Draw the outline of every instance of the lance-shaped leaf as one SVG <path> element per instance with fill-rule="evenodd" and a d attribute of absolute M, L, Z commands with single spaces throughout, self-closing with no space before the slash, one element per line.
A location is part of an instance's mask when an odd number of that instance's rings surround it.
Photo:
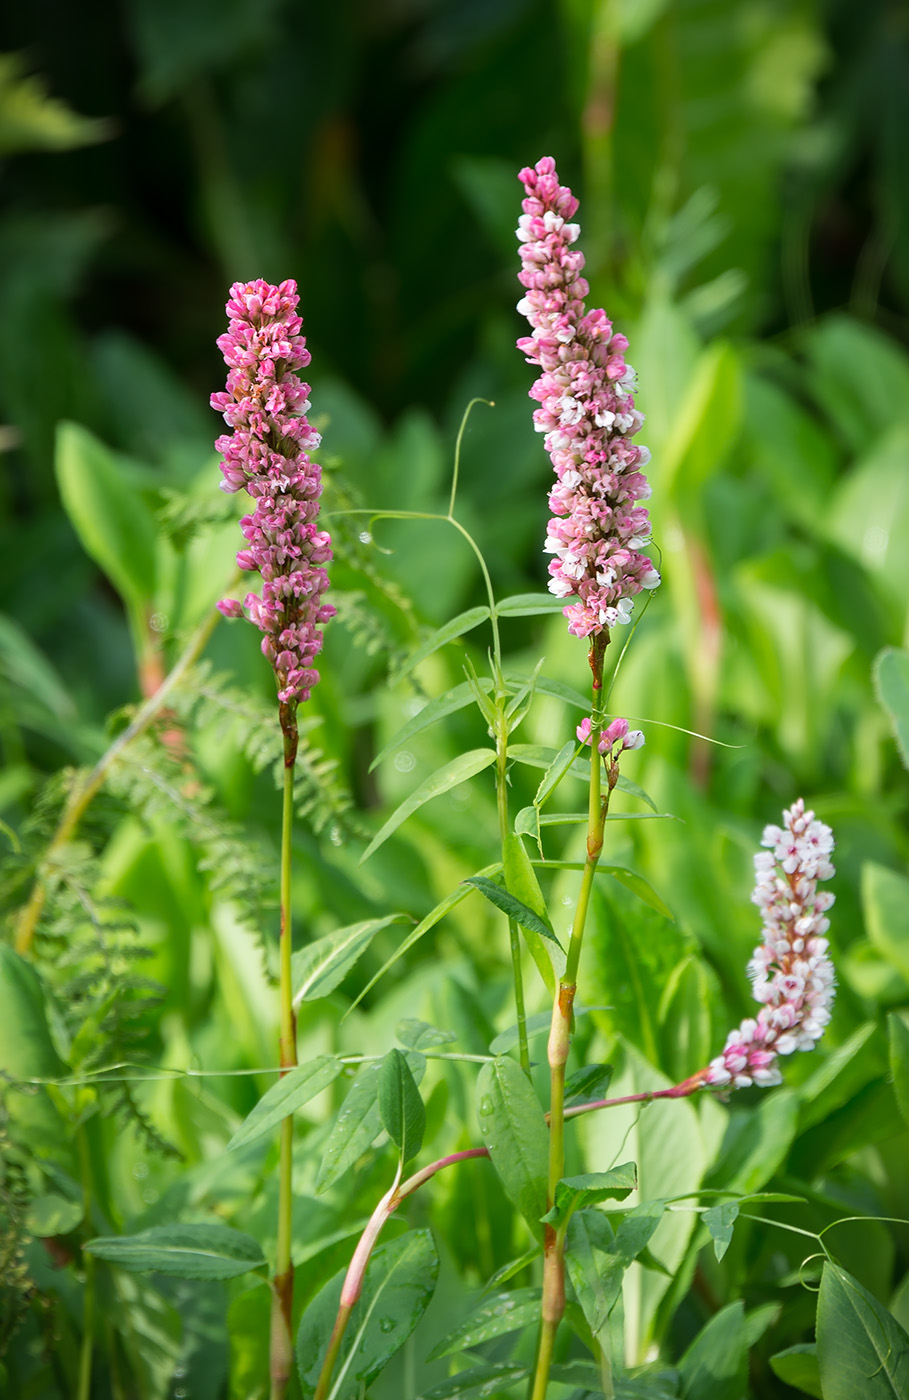
<path fill-rule="evenodd" d="M 560 700 L 589 714 L 591 706 L 590 696 L 586 697 L 579 691 L 561 681 L 541 674 L 537 680 L 536 690 L 540 693 Z"/>
<path fill-rule="evenodd" d="M 643 877 L 623 867 L 601 864 L 597 864 L 596 874 L 608 874 L 621 883 L 651 908 L 671 922 L 675 922 L 673 913 Z M 549 870 L 563 869 L 581 871 L 586 868 L 582 862 L 550 861 L 532 860 L 531 865 Z"/>
<path fill-rule="evenodd" d="M 564 1096 L 566 1104 L 572 1100 L 577 1099 L 583 1102 L 604 1097 L 607 1091 L 613 1076 L 613 1065 L 597 1063 L 586 1066 L 569 1076 L 565 1083 Z"/>
<path fill-rule="evenodd" d="M 463 883 L 473 886 L 491 903 L 526 929 L 561 946 L 550 926 L 525 904 L 508 891 L 486 877 L 471 876 Z"/>
<path fill-rule="evenodd" d="M 620 1294 L 625 1267 L 624 1261 L 609 1253 L 614 1237 L 612 1226 L 603 1214 L 592 1211 L 574 1215 L 569 1221 L 567 1235 L 566 1264 L 571 1282 L 591 1332 L 597 1340 Z"/>
<path fill-rule="evenodd" d="M 417 1051 L 425 1051 L 438 1046 L 456 1041 L 458 1035 L 453 1031 L 439 1029 L 421 1020 L 413 1018 L 406 1018 L 398 1023 L 395 1033 L 398 1039 L 405 1047 Z"/>
<path fill-rule="evenodd" d="M 546 1208 L 549 1136 L 541 1106 L 529 1081 L 515 1061 L 505 1056 L 482 1065 L 477 1082 L 477 1103 L 482 1138 L 507 1195 L 524 1217 L 535 1236 L 542 1236 L 541 1218 Z"/>
<path fill-rule="evenodd" d="M 904 766 L 909 767 L 909 652 L 890 647 L 882 651 L 876 658 L 873 671 L 875 684 L 879 701 L 888 713 Z"/>
<path fill-rule="evenodd" d="M 554 1206 L 543 1219 L 547 1222 L 557 1224 L 564 1220 L 566 1213 L 584 1209 L 607 1199 L 624 1200 L 637 1187 L 637 1176 L 635 1164 L 630 1162 L 604 1172 L 590 1173 L 562 1179 L 556 1186 Z"/>
<path fill-rule="evenodd" d="M 369 945 L 373 938 L 379 931 L 396 922 L 409 922 L 408 915 L 394 914 L 383 918 L 365 921 L 335 930 L 293 954 L 291 975 L 294 992 L 294 1006 L 328 995 L 343 979 Z"/>
<path fill-rule="evenodd" d="M 338 1355 L 330 1394 L 334 1400 L 353 1400 L 362 1395 L 412 1333 L 434 1294 L 440 1263 L 429 1231 L 418 1229 L 376 1249 L 369 1262 L 361 1295 L 354 1307 Z M 304 1400 L 312 1400 L 338 1310 L 346 1267 L 327 1283 L 307 1307 L 300 1322 L 296 1346 L 297 1365 Z"/>
<path fill-rule="evenodd" d="M 549 594 L 535 593 L 522 593 L 502 600 L 496 603 L 495 610 L 498 617 L 507 616 L 512 617 L 546 615 L 561 612 L 565 606 L 564 601 Z"/>
<path fill-rule="evenodd" d="M 396 673 L 396 680 L 408 674 L 418 665 L 443 646 L 472 630 L 490 616 L 489 607 L 477 606 L 460 614 L 438 629 L 410 654 Z"/>
<path fill-rule="evenodd" d="M 454 1351 L 460 1351 L 477 1346 L 496 1337 L 530 1326 L 538 1318 L 541 1294 L 539 1288 L 523 1288 L 510 1291 L 499 1291 L 486 1297 L 471 1313 L 439 1342 L 429 1354 L 428 1360 L 435 1360 Z"/>
<path fill-rule="evenodd" d="M 97 1237 L 82 1247 L 94 1256 L 132 1272 L 152 1271 L 178 1277 L 203 1280 L 222 1280 L 236 1278 L 266 1265 L 259 1243 L 250 1236 L 222 1225 L 212 1224 L 175 1224 L 154 1227 L 131 1236 Z"/>
<path fill-rule="evenodd" d="M 377 1060 L 365 1063 L 357 1073 L 331 1131 L 316 1182 L 316 1190 L 320 1193 L 326 1190 L 346 1172 L 370 1147 L 383 1128 L 378 1103 L 378 1090 L 383 1061 Z M 418 1082 L 422 1079 L 426 1063 L 423 1055 L 408 1050 L 405 1057 L 414 1079 Z"/>
<path fill-rule="evenodd" d="M 378 1082 L 378 1103 L 382 1123 L 401 1155 L 401 1161 L 404 1165 L 419 1153 L 425 1129 L 425 1108 L 407 1061 L 399 1049 L 393 1048 L 383 1060 Z"/>
<path fill-rule="evenodd" d="M 429 777 L 395 810 L 372 840 L 361 858 L 361 863 L 370 857 L 409 816 L 427 802 L 468 780 L 495 762 L 496 756 L 494 749 L 483 748 L 466 752 L 438 769 Z"/>
<path fill-rule="evenodd" d="M 475 702 L 475 685 L 485 694 L 493 689 L 493 681 L 486 676 L 475 680 L 461 683 L 442 696 L 428 703 L 394 735 L 370 764 L 370 772 L 391 753 L 399 749 L 417 734 L 444 718 Z"/>
<path fill-rule="evenodd" d="M 823 1400 L 903 1400 L 909 1393 L 909 1336 L 889 1311 L 853 1277 L 828 1259 L 824 1265 L 818 1301 L 816 1329 L 817 1350 Z"/>
<path fill-rule="evenodd" d="M 573 742 L 567 742 L 558 752 L 546 770 L 534 797 L 534 807 L 540 807 L 555 790 L 574 762 L 577 745 Z"/>
<path fill-rule="evenodd" d="M 269 1132 L 283 1120 L 312 1099 L 334 1081 L 342 1071 L 342 1064 L 334 1058 L 322 1056 L 310 1062 L 294 1067 L 266 1092 L 234 1134 L 228 1144 L 228 1150 L 244 1146 Z"/>
<path fill-rule="evenodd" d="M 538 916 L 551 932 L 552 926 L 543 895 L 533 867 L 522 842 L 515 833 L 506 833 L 503 843 L 503 870 L 507 890 Z M 564 958 L 553 932 L 552 942 L 544 943 L 535 930 L 522 925 L 525 941 L 551 997 L 555 994 L 556 977 L 564 971 Z M 560 949 L 556 953 L 552 945 Z"/>
<path fill-rule="evenodd" d="M 420 1400 L 453 1400 L 457 1397 L 474 1395 L 478 1398 L 508 1392 L 519 1382 L 529 1378 L 530 1368 L 526 1365 L 516 1362 L 494 1362 L 474 1366 L 451 1377 L 421 1394 Z"/>

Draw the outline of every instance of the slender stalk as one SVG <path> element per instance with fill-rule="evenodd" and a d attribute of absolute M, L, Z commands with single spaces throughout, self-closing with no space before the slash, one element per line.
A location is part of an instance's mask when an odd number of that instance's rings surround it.
<path fill-rule="evenodd" d="M 508 735 L 504 703 L 504 696 L 500 694 L 497 699 L 496 711 L 497 723 L 496 745 L 497 749 L 496 784 L 499 823 L 503 862 L 506 858 L 505 846 L 510 830 L 507 791 L 507 745 Z M 530 1076 L 530 1063 L 524 995 L 520 937 L 516 921 L 509 917 L 508 922 L 509 938 L 513 975 L 520 1064 L 526 1075 Z"/>
<path fill-rule="evenodd" d="M 293 1268 L 291 1256 L 293 1195 L 292 1181 L 293 1116 L 288 1114 L 281 1122 L 278 1191 L 278 1218 L 275 1278 L 273 1282 L 270 1362 L 271 1400 L 283 1400 L 291 1374 L 293 1353 L 292 1330 Z M 280 1063 L 282 1076 L 297 1064 L 296 1031 L 291 974 L 292 935 L 291 904 L 291 842 L 293 814 L 294 767 L 297 749 L 296 704 L 280 705 L 285 752 L 282 825 L 280 891 L 279 997 L 280 1001 Z"/>
<path fill-rule="evenodd" d="M 185 649 L 157 691 L 144 702 L 130 724 L 115 740 L 90 771 L 74 784 L 53 837 L 40 862 L 29 900 L 20 913 L 17 927 L 15 947 L 19 955 L 28 956 L 46 899 L 48 878 L 52 875 L 56 856 L 71 839 L 85 811 L 102 786 L 109 770 L 127 747 L 149 727 L 170 694 L 183 679 L 202 653 L 221 615 L 213 608 L 192 635 Z"/>
<path fill-rule="evenodd" d="M 570 1049 L 573 1008 L 584 932 L 593 882 L 603 843 L 603 834 L 608 802 L 602 798 L 599 741 L 602 724 L 602 673 L 604 652 L 609 637 L 592 639 L 589 656 L 593 683 L 587 853 L 563 976 L 556 991 L 548 1048 L 551 1082 L 548 1194 L 548 1208 L 553 1208 L 557 1186 L 564 1174 L 564 1097 L 565 1069 Z M 541 1329 L 531 1400 L 545 1400 L 556 1332 L 565 1308 L 564 1256 L 565 1232 L 547 1223 L 544 1227 L 544 1260 Z M 615 780 L 610 769 L 610 790 Z"/>

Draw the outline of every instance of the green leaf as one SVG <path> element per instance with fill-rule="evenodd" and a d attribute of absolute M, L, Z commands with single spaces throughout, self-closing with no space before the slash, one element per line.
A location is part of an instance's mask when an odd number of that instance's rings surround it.
<path fill-rule="evenodd" d="M 724 1307 L 709 1320 L 685 1352 L 679 1364 L 681 1380 L 680 1400 L 740 1400 L 747 1386 L 747 1339 L 743 1303 L 738 1301 Z"/>
<path fill-rule="evenodd" d="M 824 1265 L 818 1301 L 816 1331 L 819 1370 L 823 1400 L 906 1400 L 909 1390 L 909 1336 L 887 1309 L 853 1277 L 828 1259 Z"/>
<path fill-rule="evenodd" d="M 337 1181 L 370 1147 L 383 1128 L 378 1102 L 379 1079 L 384 1061 L 375 1060 L 364 1064 L 356 1074 L 329 1136 L 321 1166 L 316 1181 L 316 1191 L 321 1194 Z M 412 1074 L 417 1082 L 421 1081 L 425 1068 L 425 1058 L 414 1051 L 407 1051 L 405 1058 Z"/>
<path fill-rule="evenodd" d="M 623 775 L 619 774 L 616 786 L 618 790 L 633 796 L 641 800 L 650 807 L 655 814 L 658 810 L 653 800 L 646 791 L 637 784 Z"/>
<path fill-rule="evenodd" d="M 395 675 L 396 680 L 401 679 L 412 671 L 424 660 L 443 646 L 472 630 L 491 616 L 487 606 L 478 606 L 463 612 L 438 629 L 410 654 Z"/>
<path fill-rule="evenodd" d="M 701 1219 L 708 1229 L 714 1243 L 714 1248 L 717 1261 L 721 1261 L 731 1244 L 735 1222 L 739 1214 L 740 1207 L 738 1202 L 728 1201 L 709 1208 L 702 1213 Z"/>
<path fill-rule="evenodd" d="M 482 1138 L 508 1197 L 522 1214 L 536 1237 L 543 1235 L 540 1220 L 546 1208 L 549 1136 L 541 1106 L 529 1081 L 516 1062 L 508 1058 L 499 1057 L 481 1067 L 477 1083 L 477 1103 Z"/>
<path fill-rule="evenodd" d="M 490 1042 L 489 1049 L 493 1056 L 503 1055 L 519 1043 L 520 1038 L 518 1024 L 514 1023 L 501 1032 Z M 551 1010 L 535 1013 L 525 1019 L 525 1029 L 529 1040 L 548 1031 L 551 1027 L 552 1017 Z"/>
<path fill-rule="evenodd" d="M 554 934 L 544 898 L 531 862 L 519 837 L 512 833 L 506 833 L 502 844 L 505 882 L 507 890 L 538 916 L 551 932 L 552 942 L 559 946 Z M 549 943 L 544 943 L 535 930 L 522 924 L 524 939 L 550 996 L 555 996 L 556 977 L 564 971 L 564 964 L 560 956 L 553 954 Z"/>
<path fill-rule="evenodd" d="M 442 1030 L 416 1018 L 406 1018 L 397 1024 L 395 1035 L 406 1048 L 419 1052 L 456 1041 L 458 1037 L 454 1031 Z"/>
<path fill-rule="evenodd" d="M 396 922 L 409 922 L 407 914 L 395 914 L 382 918 L 365 921 L 335 930 L 293 954 L 291 974 L 295 1006 L 328 995 L 343 979 L 369 945 L 375 935 L 382 929 Z"/>
<path fill-rule="evenodd" d="M 888 1017 L 890 1045 L 890 1066 L 897 1102 L 905 1122 L 909 1125 L 909 1028 L 899 1014 L 893 1013 Z"/>
<path fill-rule="evenodd" d="M 26 1215 L 25 1224 L 28 1231 L 37 1238 L 45 1238 L 68 1234 L 78 1226 L 84 1215 L 84 1207 L 82 1203 L 56 1194 L 48 1194 L 34 1198 L 30 1203 Z"/>
<path fill-rule="evenodd" d="M 485 676 L 474 680 L 461 683 L 442 696 L 428 703 L 406 724 L 400 729 L 373 760 L 369 767 L 370 772 L 391 753 L 400 748 L 417 734 L 444 718 L 466 707 L 475 701 L 475 685 L 484 693 L 493 690 L 493 681 Z"/>
<path fill-rule="evenodd" d="M 564 1096 L 566 1104 L 575 1099 L 584 1102 L 601 1098 L 605 1096 L 613 1076 L 613 1066 L 598 1063 L 585 1066 L 567 1078 L 564 1089 Z"/>
<path fill-rule="evenodd" d="M 577 746 L 574 742 L 568 741 L 558 752 L 545 772 L 534 797 L 534 807 L 540 807 L 555 790 L 573 764 Z"/>
<path fill-rule="evenodd" d="M 451 1400 L 462 1395 L 498 1396 L 530 1376 L 530 1367 L 517 1362 L 496 1362 L 474 1366 L 468 1370 L 460 1372 L 421 1394 L 418 1400 Z"/>
<path fill-rule="evenodd" d="M 496 761 L 495 750 L 484 748 L 469 751 L 439 768 L 429 777 L 395 810 L 372 840 L 361 858 L 361 863 L 368 859 L 409 816 L 427 802 L 468 780 Z"/>
<path fill-rule="evenodd" d="M 210 1224 L 174 1224 L 154 1227 L 132 1236 L 98 1237 L 82 1247 L 94 1256 L 131 1272 L 153 1271 L 177 1277 L 205 1280 L 224 1280 L 234 1278 L 266 1266 L 259 1243 L 248 1235 L 222 1225 Z"/>
<path fill-rule="evenodd" d="M 58 99 L 49 95 L 43 78 L 28 72 L 29 62 L 19 53 L 0 54 L 0 158 L 27 151 L 64 151 L 110 138 L 115 134 L 114 124 L 107 120 L 82 116 Z"/>
<path fill-rule="evenodd" d="M 42 719 L 45 727 L 49 724 L 55 727 L 61 738 L 77 719 L 76 709 L 68 688 L 49 661 L 13 619 L 0 614 L 0 677 L 19 689 L 36 708 L 36 719 Z"/>
<path fill-rule="evenodd" d="M 436 1360 L 455 1351 L 463 1351 L 499 1336 L 528 1327 L 538 1320 L 541 1293 L 539 1288 L 524 1288 L 510 1291 L 500 1291 L 488 1296 L 460 1323 L 445 1336 L 430 1352 L 427 1360 Z"/>
<path fill-rule="evenodd" d="M 486 1283 L 483 1289 L 484 1293 L 496 1288 L 508 1281 L 525 1268 L 541 1254 L 540 1246 L 536 1244 L 518 1258 L 510 1261 L 495 1272 Z"/>
<path fill-rule="evenodd" d="M 140 494 L 130 484 L 113 454 L 84 428 L 76 424 L 64 422 L 58 427 L 55 466 L 62 502 L 86 552 L 101 569 L 131 610 L 138 612 L 152 600 L 156 585 L 156 532 L 153 518 Z"/>
<path fill-rule="evenodd" d="M 550 926 L 517 898 L 488 878 L 479 876 L 471 876 L 463 882 L 474 887 L 491 903 L 517 922 L 521 927 L 561 946 Z"/>
<path fill-rule="evenodd" d="M 644 1251 L 664 1216 L 667 1205 L 666 1200 L 660 1199 L 646 1202 L 626 1212 L 616 1232 L 615 1239 L 609 1251 L 627 1266 L 635 1260 Z"/>
<path fill-rule="evenodd" d="M 608 871 L 617 881 L 634 894 L 645 904 L 670 922 L 676 922 L 673 913 L 657 894 L 643 877 L 636 873 L 621 867 L 606 867 Z"/>
<path fill-rule="evenodd" d="M 32 965 L 6 944 L 0 944 L 0 1064 L 5 1074 L 13 1079 L 33 1077 L 52 1077 L 64 1073 L 66 1068 L 55 1050 L 48 1026 L 44 987 Z"/>
<path fill-rule="evenodd" d="M 771 1368 L 776 1375 L 788 1385 L 805 1393 L 817 1400 L 823 1400 L 816 1344 L 797 1344 L 773 1355 L 769 1359 Z"/>
<path fill-rule="evenodd" d="M 332 1057 L 320 1056 L 313 1060 L 295 1067 L 283 1076 L 263 1096 L 236 1131 L 227 1145 L 229 1151 L 246 1145 L 267 1133 L 326 1088 L 339 1076 L 343 1068 L 341 1063 Z"/>
<path fill-rule="evenodd" d="M 754 1109 L 737 1109 L 731 1115 L 720 1153 L 708 1177 L 707 1184 L 728 1190 L 750 1193 L 759 1189 L 770 1179 L 786 1158 L 796 1134 L 799 1098 L 796 1092 L 783 1088 L 761 1099 Z"/>
<path fill-rule="evenodd" d="M 400 1152 L 402 1166 L 419 1154 L 425 1130 L 425 1109 L 415 1081 L 404 1055 L 394 1047 L 382 1061 L 378 1084 L 378 1101 L 381 1120 L 392 1141 Z"/>
<path fill-rule="evenodd" d="M 413 1332 L 435 1292 L 439 1262 L 430 1231 L 418 1229 L 376 1249 L 368 1263 L 362 1293 L 352 1311 L 336 1363 L 331 1391 L 332 1400 L 353 1400 L 360 1397 Z M 337 1313 L 346 1267 L 322 1288 L 303 1313 L 297 1335 L 296 1358 L 304 1400 L 313 1397 Z"/>
<path fill-rule="evenodd" d="M 536 686 L 537 692 L 562 701 L 587 713 L 591 710 L 591 700 L 580 692 L 560 681 L 540 674 L 537 679 Z"/>
<path fill-rule="evenodd" d="M 868 937 L 874 945 L 896 968 L 905 980 L 909 981 L 909 879 L 893 870 L 873 862 L 866 862 L 862 869 L 862 900 Z"/>
<path fill-rule="evenodd" d="M 604 1172 L 590 1173 L 562 1179 L 556 1187 L 554 1208 L 543 1218 L 550 1223 L 557 1224 L 564 1218 L 566 1212 L 581 1210 L 607 1199 L 623 1200 L 638 1186 L 635 1164 L 630 1162 Z"/>
<path fill-rule="evenodd" d="M 614 1237 L 612 1228 L 607 1218 L 596 1212 L 587 1212 L 573 1215 L 568 1225 L 566 1259 L 567 1270 L 585 1318 L 595 1339 L 599 1340 L 599 1336 L 620 1294 L 625 1266 L 623 1260 L 610 1252 Z"/>
<path fill-rule="evenodd" d="M 883 707 L 887 710 L 904 766 L 909 767 L 909 652 L 890 647 L 882 651 L 875 660 L 873 674 L 877 696 Z"/>
<path fill-rule="evenodd" d="M 544 615 L 562 612 L 566 601 L 549 594 L 525 593 L 511 596 L 497 603 L 495 609 L 497 616 L 506 616 L 511 617 Z"/>

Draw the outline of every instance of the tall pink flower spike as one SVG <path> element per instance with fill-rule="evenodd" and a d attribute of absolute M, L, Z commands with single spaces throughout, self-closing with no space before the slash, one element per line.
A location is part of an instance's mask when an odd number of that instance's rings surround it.
<path fill-rule="evenodd" d="M 658 586 L 661 577 L 643 550 L 651 536 L 647 509 L 636 503 L 650 497 L 651 489 L 640 468 L 650 460 L 647 448 L 630 442 L 643 423 L 643 415 L 634 407 L 635 373 L 623 358 L 629 344 L 600 310 L 585 311 L 584 299 L 590 289 L 582 274 L 584 254 L 572 248 L 579 234 L 579 225 L 568 222 L 579 207 L 569 188 L 559 185 L 554 159 L 547 157 L 519 173 L 526 192 L 517 233 L 523 267 L 518 279 L 528 291 L 516 308 L 529 320 L 533 333 L 516 344 L 543 373 L 529 393 L 540 405 L 533 414 L 536 429 L 542 433 L 558 479 L 548 500 L 552 512 L 545 549 L 555 556 L 549 567 L 549 589 L 557 596 L 576 600 L 564 609 L 570 632 L 580 637 L 596 636 L 630 620 L 635 594 Z"/>
<path fill-rule="evenodd" d="M 745 1019 L 727 1038 L 725 1048 L 698 1077 L 707 1085 L 737 1087 L 780 1083 L 778 1056 L 813 1048 L 829 1021 L 835 986 L 834 970 L 828 954 L 826 913 L 834 904 L 834 894 L 816 889 L 818 881 L 831 878 L 835 872 L 829 858 L 834 846 L 832 831 L 798 800 L 783 815 L 783 827 L 767 825 L 761 842 L 766 849 L 755 856 L 756 885 L 751 899 L 763 911 L 764 940 L 755 950 L 748 967 L 756 1001 L 763 1004 L 756 1018 Z"/>
<path fill-rule="evenodd" d="M 312 665 L 322 645 L 321 626 L 336 610 L 321 601 L 329 581 L 323 565 L 332 559 L 329 535 L 316 527 L 321 491 L 321 469 L 308 455 L 319 446 L 320 438 L 307 421 L 309 387 L 294 373 L 311 363 L 301 330 L 296 283 L 290 279 L 276 286 L 261 280 L 233 284 L 226 307 L 230 329 L 216 341 L 229 368 L 226 390 L 211 395 L 211 406 L 222 413 L 232 432 L 218 438 L 215 445 L 223 455 L 221 489 L 231 494 L 244 488 L 254 500 L 254 511 L 239 522 L 249 546 L 236 555 L 240 568 L 262 574 L 262 595 L 250 592 L 243 601 L 250 618 L 263 631 L 262 650 L 276 673 L 279 700 L 284 706 L 307 700 L 320 675 Z M 217 605 L 228 618 L 244 615 L 237 600 L 224 600 Z"/>

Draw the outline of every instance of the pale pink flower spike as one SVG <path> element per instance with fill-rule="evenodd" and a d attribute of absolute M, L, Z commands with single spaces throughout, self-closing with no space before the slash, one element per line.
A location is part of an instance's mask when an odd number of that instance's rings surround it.
<path fill-rule="evenodd" d="M 251 619 L 263 633 L 262 650 L 276 672 L 279 699 L 285 706 L 306 700 L 320 677 L 312 665 L 322 645 L 321 626 L 336 610 L 320 601 L 329 581 L 323 565 L 332 559 L 329 534 L 316 528 L 321 490 L 321 469 L 308 455 L 319 446 L 320 438 L 307 421 L 309 387 L 294 373 L 311 362 L 297 313 L 297 286 L 291 279 L 275 286 L 261 280 L 233 284 L 226 308 L 230 329 L 216 341 L 229 368 L 226 390 L 211 395 L 211 406 L 222 413 L 232 432 L 218 438 L 215 445 L 223 455 L 221 489 L 231 494 L 244 488 L 255 501 L 254 511 L 239 522 L 249 547 L 236 555 L 240 568 L 262 574 L 262 596 L 250 591 L 243 603 Z M 217 605 L 226 617 L 243 615 L 239 601 L 228 599 Z"/>
<path fill-rule="evenodd" d="M 728 1037 L 725 1048 L 698 1077 L 707 1085 L 738 1087 L 780 1083 L 778 1056 L 813 1048 L 829 1021 L 835 986 L 834 970 L 828 954 L 826 913 L 834 903 L 834 894 L 817 891 L 817 881 L 831 878 L 835 872 L 829 857 L 834 847 L 833 832 L 798 800 L 783 815 L 783 827 L 766 826 L 761 843 L 766 849 L 755 856 L 756 885 L 751 899 L 764 913 L 764 940 L 756 949 L 748 967 L 756 1001 L 763 1004 L 756 1018 L 745 1019 Z"/>
<path fill-rule="evenodd" d="M 650 497 L 651 489 L 640 468 L 650 460 L 647 448 L 630 442 L 642 425 L 643 415 L 634 407 L 635 373 L 623 358 L 629 344 L 600 310 L 585 311 L 584 298 L 590 289 L 582 274 L 584 255 L 572 247 L 579 235 L 579 225 L 568 222 L 579 206 L 569 188 L 560 185 L 553 158 L 546 157 L 519 173 L 526 192 L 517 233 L 523 267 L 518 279 L 527 290 L 517 308 L 529 321 L 534 333 L 517 341 L 518 346 L 543 372 L 529 394 L 540 403 L 533 416 L 537 431 L 542 432 L 558 479 L 548 499 L 552 513 L 545 550 L 555 556 L 549 567 L 549 590 L 557 596 L 576 600 L 564 609 L 571 634 L 596 637 L 630 620 L 635 595 L 658 585 L 661 577 L 646 554 L 640 552 L 651 536 L 647 509 L 636 503 Z"/>

